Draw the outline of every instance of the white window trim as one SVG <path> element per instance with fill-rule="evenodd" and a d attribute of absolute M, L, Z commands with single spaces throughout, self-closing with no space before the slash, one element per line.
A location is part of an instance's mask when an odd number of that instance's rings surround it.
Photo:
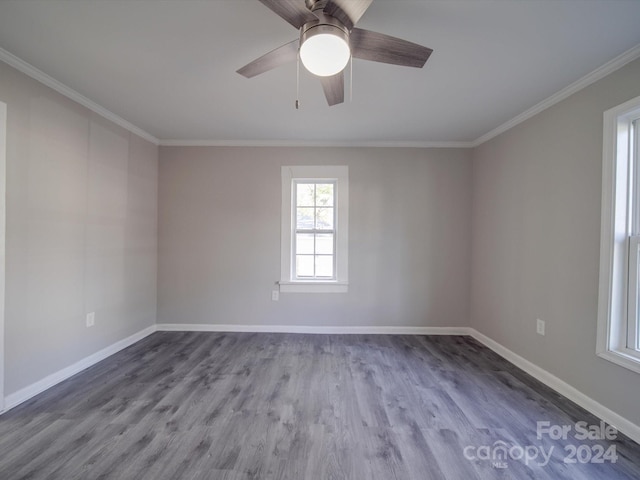
<path fill-rule="evenodd" d="M 5 329 L 5 297 L 6 251 L 6 168 L 7 152 L 6 148 L 7 142 L 7 104 L 0 101 L 0 412 L 4 411 L 5 403 L 4 389 L 5 377 L 4 359 Z"/>
<path fill-rule="evenodd" d="M 629 275 L 634 273 L 629 271 L 630 244 L 635 243 L 629 240 L 633 223 L 631 205 L 634 176 L 631 156 L 632 148 L 631 127 L 633 120 L 640 115 L 640 96 L 604 112 L 602 192 L 602 214 L 597 342 L 596 354 L 607 360 L 634 371 L 640 373 L 640 356 L 638 352 L 627 347 L 628 333 L 628 313 L 630 306 L 627 293 Z"/>
<path fill-rule="evenodd" d="M 348 182 L 348 166 L 282 166 L 282 196 L 281 259 L 280 292 L 289 293 L 346 293 L 348 289 L 348 208 L 349 197 Z M 337 186 L 336 195 L 336 278 L 329 280 L 314 280 L 296 281 L 292 271 L 294 265 L 292 249 L 294 218 L 293 214 L 294 194 L 292 187 L 294 179 L 314 181 L 329 180 L 335 181 Z"/>

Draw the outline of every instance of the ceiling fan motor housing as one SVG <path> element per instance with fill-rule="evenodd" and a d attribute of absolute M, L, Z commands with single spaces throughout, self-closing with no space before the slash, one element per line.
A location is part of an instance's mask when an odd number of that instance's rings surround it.
<path fill-rule="evenodd" d="M 345 25 L 335 18 L 321 13 L 315 13 L 319 17 L 318 19 L 304 24 L 300 29 L 300 46 L 308 39 L 313 36 L 320 34 L 330 34 L 342 38 L 349 46 L 349 31 Z"/>

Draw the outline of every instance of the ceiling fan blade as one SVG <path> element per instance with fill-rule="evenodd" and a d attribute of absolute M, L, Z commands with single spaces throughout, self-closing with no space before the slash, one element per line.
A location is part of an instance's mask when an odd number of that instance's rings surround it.
<path fill-rule="evenodd" d="M 310 10 L 308 10 L 305 5 L 304 0 L 258 0 L 263 4 L 293 26 L 298 29 L 304 24 L 318 19 Z"/>
<path fill-rule="evenodd" d="M 351 50 L 353 57 L 371 61 L 413 67 L 422 68 L 433 51 L 432 49 L 401 39 L 372 31 L 354 28 L 350 35 Z"/>
<path fill-rule="evenodd" d="M 323 89 L 329 106 L 339 104 L 344 102 L 344 71 L 342 71 L 336 75 L 325 77 L 320 77 Z"/>
<path fill-rule="evenodd" d="M 333 16 L 342 22 L 348 29 L 352 29 L 371 4 L 373 0 L 329 0 L 323 10 L 325 14 Z"/>
<path fill-rule="evenodd" d="M 236 71 L 247 78 L 251 78 L 255 76 L 285 64 L 297 60 L 299 40 L 296 39 L 262 56 Z"/>

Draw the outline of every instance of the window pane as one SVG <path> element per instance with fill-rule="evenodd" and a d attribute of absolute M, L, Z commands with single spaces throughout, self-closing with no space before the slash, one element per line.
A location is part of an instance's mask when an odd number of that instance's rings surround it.
<path fill-rule="evenodd" d="M 296 234 L 296 254 L 314 254 L 314 234 Z M 327 253 L 332 253 L 331 251 Z"/>
<path fill-rule="evenodd" d="M 307 206 L 311 207 L 314 206 L 314 193 L 315 185 L 306 183 L 299 183 L 295 186 L 297 187 L 296 196 L 297 197 L 296 204 L 298 206 Z"/>
<path fill-rule="evenodd" d="M 333 277 L 333 256 L 330 255 L 316 256 L 316 277 L 329 277 L 329 278 Z"/>
<path fill-rule="evenodd" d="M 316 184 L 316 204 L 318 207 L 329 206 L 334 206 L 334 184 Z"/>
<path fill-rule="evenodd" d="M 317 234 L 316 237 L 315 254 L 325 254 L 332 255 L 334 252 L 334 234 Z"/>
<path fill-rule="evenodd" d="M 316 229 L 333 230 L 334 222 L 334 217 L 333 219 L 334 212 L 334 208 L 317 208 L 316 211 Z"/>
<path fill-rule="evenodd" d="M 314 255 L 296 255 L 296 277 L 314 277 Z"/>
<path fill-rule="evenodd" d="M 628 335 L 628 348 L 638 351 L 640 350 L 640 282 L 640 278 L 635 282 L 635 311 L 633 315 L 628 318 L 629 323 L 633 322 L 633 325 L 629 324 L 628 327 L 629 330 Z M 633 272 L 635 276 L 640 277 L 640 254 L 639 255 L 640 245 L 632 240 L 630 250 L 630 260 L 633 261 L 635 256 L 635 268 Z M 633 249 L 637 250 L 635 254 L 633 254 Z"/>
<path fill-rule="evenodd" d="M 297 216 L 296 227 L 298 230 L 303 229 L 314 229 L 314 208 L 297 208 Z"/>

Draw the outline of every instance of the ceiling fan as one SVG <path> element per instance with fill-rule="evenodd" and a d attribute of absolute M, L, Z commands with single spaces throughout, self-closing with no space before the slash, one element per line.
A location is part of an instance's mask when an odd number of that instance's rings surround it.
<path fill-rule="evenodd" d="M 236 71 L 248 79 L 287 63 L 300 59 L 307 70 L 320 78 L 329 107 L 344 102 L 344 69 L 352 57 L 377 62 L 422 68 L 431 54 L 432 49 L 404 40 L 387 35 L 354 27 L 371 4 L 373 0 L 258 0 L 301 32 L 299 38 L 280 47 L 260 57 Z"/>

